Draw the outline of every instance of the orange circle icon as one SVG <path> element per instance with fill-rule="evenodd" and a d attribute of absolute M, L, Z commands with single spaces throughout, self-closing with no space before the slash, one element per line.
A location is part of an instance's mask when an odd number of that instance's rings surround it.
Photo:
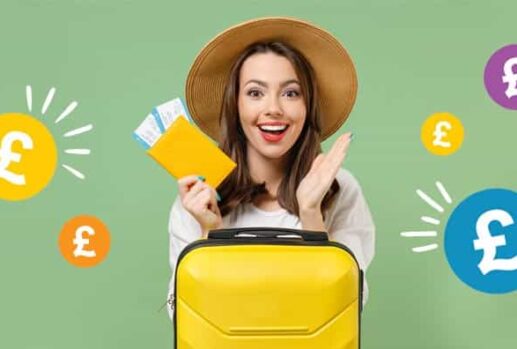
<path fill-rule="evenodd" d="M 77 267 L 91 267 L 96 265 L 104 260 L 109 251 L 110 245 L 110 236 L 107 228 L 104 223 L 94 216 L 81 215 L 73 218 L 66 222 L 63 227 L 59 236 L 59 249 L 64 258 L 71 264 Z"/>

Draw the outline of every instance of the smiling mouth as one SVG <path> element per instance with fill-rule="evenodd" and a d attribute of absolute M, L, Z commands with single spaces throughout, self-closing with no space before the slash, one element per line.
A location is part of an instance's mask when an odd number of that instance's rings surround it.
<path fill-rule="evenodd" d="M 259 125 L 258 127 L 261 132 L 267 133 L 275 135 L 280 135 L 284 133 L 289 127 L 289 125 L 274 125 L 276 126 L 268 125 Z"/>
<path fill-rule="evenodd" d="M 289 125 L 262 125 L 258 126 L 259 131 L 262 137 L 265 141 L 274 143 L 279 142 L 282 140 L 285 135 L 287 130 L 289 127 Z"/>

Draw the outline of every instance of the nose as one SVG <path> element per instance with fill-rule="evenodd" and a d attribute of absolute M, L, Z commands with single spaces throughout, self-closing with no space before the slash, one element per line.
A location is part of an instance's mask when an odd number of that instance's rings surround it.
<path fill-rule="evenodd" d="M 279 116 L 283 115 L 283 111 L 278 97 L 276 96 L 272 96 L 268 99 L 268 103 L 266 107 L 267 108 L 266 112 L 268 112 L 265 114 L 272 116 Z"/>

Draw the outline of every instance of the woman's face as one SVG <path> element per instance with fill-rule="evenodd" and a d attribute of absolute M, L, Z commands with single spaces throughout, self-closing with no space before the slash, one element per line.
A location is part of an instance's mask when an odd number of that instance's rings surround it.
<path fill-rule="evenodd" d="M 247 58 L 242 65 L 240 73 L 240 87 L 238 97 L 238 108 L 240 121 L 247 139 L 248 149 L 248 156 L 259 156 L 271 159 L 281 159 L 295 143 L 301 133 L 306 117 L 306 107 L 300 84 L 293 66 L 288 59 L 272 52 L 255 54 Z"/>

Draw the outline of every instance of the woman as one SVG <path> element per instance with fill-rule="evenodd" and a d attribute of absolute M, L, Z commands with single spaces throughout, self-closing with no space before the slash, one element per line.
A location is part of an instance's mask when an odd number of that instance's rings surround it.
<path fill-rule="evenodd" d="M 186 89 L 187 104 L 194 120 L 203 131 L 219 141 L 220 148 L 239 165 L 216 190 L 195 175 L 178 179 L 179 195 L 172 207 L 169 224 L 170 242 L 170 263 L 173 273 L 169 289 L 170 298 L 174 289 L 174 271 L 178 255 L 188 243 L 206 236 L 210 229 L 257 226 L 267 226 L 326 231 L 330 239 L 343 243 L 351 249 L 363 270 L 367 268 L 374 255 L 374 227 L 368 207 L 357 182 L 352 175 L 341 167 L 351 140 L 351 133 L 345 133 L 336 140 L 328 154 L 322 154 L 320 143 L 344 123 L 354 103 L 356 92 L 356 77 L 353 65 L 343 47 L 328 33 L 308 23 L 288 18 L 264 18 L 243 23 L 227 30 L 211 41 L 199 54 L 190 71 Z M 365 283 L 364 301 L 368 293 Z"/>

